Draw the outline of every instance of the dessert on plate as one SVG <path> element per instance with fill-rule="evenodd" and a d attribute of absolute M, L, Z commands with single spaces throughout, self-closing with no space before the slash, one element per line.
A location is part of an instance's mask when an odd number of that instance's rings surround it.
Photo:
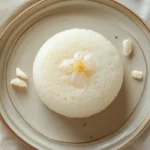
<path fill-rule="evenodd" d="M 109 106 L 113 101 L 118 94 L 122 85 L 123 79 L 123 65 L 120 54 L 110 41 L 109 41 L 103 36 L 95 31 L 83 29 L 70 29 L 58 33 L 52 37 L 42 46 L 37 55 L 34 62 L 33 67 L 33 78 L 36 91 L 41 101 L 46 105 L 52 110 L 57 113 L 67 117 L 74 118 L 79 118 L 88 117 L 95 114 L 100 112 Z"/>

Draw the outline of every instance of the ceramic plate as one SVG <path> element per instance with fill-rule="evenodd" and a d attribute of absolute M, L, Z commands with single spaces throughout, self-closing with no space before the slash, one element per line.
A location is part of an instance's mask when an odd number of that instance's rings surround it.
<path fill-rule="evenodd" d="M 0 99 L 1 115 L 10 128 L 22 139 L 34 147 L 41 150 L 91 150 L 118 149 L 123 147 L 138 135 L 142 131 L 149 121 L 150 107 L 149 95 L 150 81 L 148 72 L 150 65 L 150 61 L 149 57 L 150 53 L 150 37 L 148 28 L 144 24 L 138 17 L 126 8 L 113 1 L 107 0 L 46 0 L 48 1 L 42 0 L 27 9 L 12 21 L 3 34 L 0 41 L 0 70 L 1 74 L 0 79 L 1 88 Z M 67 29 L 71 29 L 74 28 L 81 28 L 93 30 L 103 35 L 116 46 L 122 58 L 124 65 L 124 81 L 120 92 L 115 100 L 107 109 L 100 113 L 91 117 L 82 119 L 72 119 L 66 118 L 55 113 L 50 110 L 41 102 L 37 96 L 33 85 L 32 76 L 32 68 L 34 59 L 38 51 L 45 41 L 57 33 Z M 29 76 L 28 84 L 28 88 L 24 89 L 15 88 L 10 85 L 11 79 L 15 78 L 15 68 L 17 67 L 21 68 Z M 133 54 L 129 57 L 124 57 L 122 49 L 123 51 L 122 41 L 128 38 L 132 39 L 133 43 Z M 143 80 L 140 81 L 132 79 L 131 72 L 136 69 L 143 72 Z"/>

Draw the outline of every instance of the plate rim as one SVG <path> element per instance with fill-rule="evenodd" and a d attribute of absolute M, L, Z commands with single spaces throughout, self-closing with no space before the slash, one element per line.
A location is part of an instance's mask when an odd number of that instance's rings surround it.
<path fill-rule="evenodd" d="M 126 147 L 130 144 L 136 139 L 146 130 L 150 123 L 150 116 L 148 113 L 148 115 L 141 125 L 139 127 L 135 133 L 133 133 L 133 135 L 128 139 L 124 142 L 121 143 L 119 148 L 117 149 L 120 150 Z M 13 20 L 9 22 L 9 23 L 6 27 L 2 32 L 1 36 L 0 37 L 0 43 L 1 41 L 1 40 L 4 36 L 7 31 L 12 25 L 14 23 L 19 19 L 23 16 L 22 15 L 26 14 L 26 12 L 27 12 L 33 8 L 43 3 L 48 0 L 40 0 L 36 2 L 35 2 L 23 10 L 18 14 L 15 16 Z M 0 115 L 0 119 L 8 129 L 11 133 L 14 133 L 12 134 L 16 136 L 15 137 L 21 141 L 27 146 L 30 148 L 32 148 L 34 150 L 38 150 L 38 149 L 28 143 L 16 133 L 13 130 L 7 123 L 2 114 L 1 112 Z M 117 4 L 118 7 L 123 8 L 133 15 L 137 19 L 142 23 L 149 32 L 150 34 L 150 29 L 147 25 L 142 19 L 141 17 L 137 15 L 137 14 L 127 7 L 119 2 L 114 0 L 110 0 L 114 3 Z M 62 0 L 51 0 L 51 4 L 56 3 L 54 2 L 59 2 Z M 1 106 L 1 102 L 0 104 Z"/>

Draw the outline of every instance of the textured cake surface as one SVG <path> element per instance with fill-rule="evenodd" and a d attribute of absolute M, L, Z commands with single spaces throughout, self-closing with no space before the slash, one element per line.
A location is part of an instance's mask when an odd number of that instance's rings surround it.
<path fill-rule="evenodd" d="M 33 78 L 36 91 L 41 101 L 46 105 L 52 110 L 58 113 L 67 117 L 73 118 L 77 118 L 88 117 L 99 112 L 103 110 L 110 105 L 117 95 L 121 87 L 123 80 L 123 66 L 121 58 L 117 49 L 103 36 L 98 33 L 91 30 L 81 29 L 71 29 L 59 33 L 50 38 L 41 48 L 38 53 L 35 59 L 33 66 Z M 62 71 L 60 67 L 63 64 L 64 60 L 68 60 L 65 62 L 76 59 L 75 56 L 78 52 L 82 55 L 81 61 L 77 61 L 76 65 L 75 63 L 67 64 L 70 68 L 65 67 L 66 71 Z M 86 66 L 87 61 L 89 66 L 88 74 L 86 71 Z M 88 56 L 92 57 L 89 59 L 85 60 Z M 76 72 L 76 76 L 73 76 Z M 69 80 L 63 80 L 64 78 Z"/>

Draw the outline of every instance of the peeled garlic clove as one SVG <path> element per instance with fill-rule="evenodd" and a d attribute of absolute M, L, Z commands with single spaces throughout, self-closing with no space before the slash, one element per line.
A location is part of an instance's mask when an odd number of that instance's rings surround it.
<path fill-rule="evenodd" d="M 75 86 L 79 87 L 83 87 L 87 84 L 86 83 L 85 79 L 82 73 L 78 72 L 74 72 L 71 76 L 71 83 Z"/>
<path fill-rule="evenodd" d="M 24 81 L 18 78 L 14 78 L 16 79 L 12 79 L 10 83 L 10 84 L 18 87 L 23 87 L 21 88 L 27 87 L 27 83 Z"/>
<path fill-rule="evenodd" d="M 88 61 L 92 61 L 93 57 L 93 55 L 91 54 L 87 54 L 84 58 L 84 62 Z"/>
<path fill-rule="evenodd" d="M 22 78 L 23 79 L 27 79 L 28 78 L 26 74 L 19 68 L 16 68 L 16 76 Z"/>
<path fill-rule="evenodd" d="M 132 50 L 132 41 L 129 39 L 125 40 L 123 42 L 123 49 L 124 47 L 123 51 L 125 56 L 129 56 L 131 54 Z"/>
<path fill-rule="evenodd" d="M 132 77 L 136 79 L 142 79 L 143 75 L 144 74 L 140 71 L 135 70 L 133 71 L 132 72 Z"/>
<path fill-rule="evenodd" d="M 86 70 L 90 71 L 94 71 L 95 69 L 95 64 L 93 59 L 93 55 L 91 54 L 89 54 L 85 56 L 84 59 L 84 66 Z"/>
<path fill-rule="evenodd" d="M 68 73 L 72 72 L 72 68 L 70 67 L 72 63 L 73 65 L 74 61 L 73 59 L 67 59 L 63 60 L 64 61 L 60 64 L 59 69 L 59 70 L 65 73 Z"/>
<path fill-rule="evenodd" d="M 74 54 L 74 58 L 75 60 L 79 60 L 83 59 L 83 53 L 80 51 L 79 51 Z"/>

